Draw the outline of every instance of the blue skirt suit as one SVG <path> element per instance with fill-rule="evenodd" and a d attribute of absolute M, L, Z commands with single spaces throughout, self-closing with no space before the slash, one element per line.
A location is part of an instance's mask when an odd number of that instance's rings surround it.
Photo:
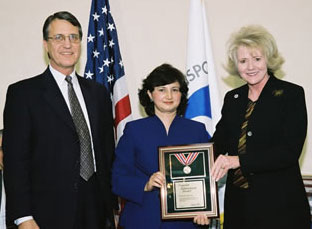
<path fill-rule="evenodd" d="M 197 225 L 192 222 L 192 220 L 164 221 L 161 218 L 160 197 L 160 190 L 157 188 L 150 192 L 145 192 L 144 188 L 151 175 L 159 170 L 158 155 L 158 147 L 161 146 L 202 143 L 208 142 L 208 135 L 204 125 L 198 122 L 176 116 L 171 125 L 168 134 L 161 120 L 156 115 L 127 123 L 123 135 L 120 140 L 116 149 L 116 156 L 113 167 L 112 174 L 112 188 L 114 193 L 127 200 L 121 216 L 120 224 L 126 229 L 130 228 L 141 229 L 159 229 L 168 228 L 172 229 L 176 228 L 183 229 L 197 228 Z"/>

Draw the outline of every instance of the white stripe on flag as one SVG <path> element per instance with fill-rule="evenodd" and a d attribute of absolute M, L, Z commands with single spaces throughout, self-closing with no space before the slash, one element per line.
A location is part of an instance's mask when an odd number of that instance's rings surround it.
<path fill-rule="evenodd" d="M 126 76 L 124 74 L 124 76 L 116 80 L 113 90 L 113 96 L 114 100 L 113 102 L 113 106 L 115 106 L 118 101 L 128 95 L 128 92 L 126 80 Z"/>
<path fill-rule="evenodd" d="M 119 120 L 120 119 L 116 117 L 116 110 L 118 110 L 118 106 L 117 103 L 120 103 L 125 97 L 129 97 L 129 95 L 126 83 L 126 79 L 125 74 L 124 76 L 116 80 L 113 90 L 113 94 L 112 103 L 114 109 L 113 110 L 113 116 L 115 120 L 115 122 L 118 121 L 120 122 L 114 124 L 117 126 L 115 127 L 116 135 L 116 145 L 123 133 L 124 128 L 127 122 L 132 120 L 130 102 L 124 103 L 121 106 L 122 111 L 119 113 L 124 114 L 126 114 Z"/>

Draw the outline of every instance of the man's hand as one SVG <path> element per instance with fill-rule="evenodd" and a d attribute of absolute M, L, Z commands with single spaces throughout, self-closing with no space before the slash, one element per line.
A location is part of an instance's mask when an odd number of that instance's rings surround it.
<path fill-rule="evenodd" d="M 36 220 L 30 219 L 32 220 L 28 220 L 24 222 L 19 225 L 18 224 L 18 229 L 40 229 L 36 222 L 34 221 Z"/>

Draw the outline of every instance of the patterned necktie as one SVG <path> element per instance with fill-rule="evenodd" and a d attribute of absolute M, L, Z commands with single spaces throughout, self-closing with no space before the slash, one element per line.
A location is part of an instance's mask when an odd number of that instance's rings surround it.
<path fill-rule="evenodd" d="M 253 101 L 249 100 L 246 111 L 245 118 L 245 119 L 241 127 L 241 133 L 238 146 L 238 153 L 239 155 L 247 153 L 246 152 L 246 135 L 249 117 L 250 117 L 253 111 L 256 104 L 256 102 L 251 102 Z M 234 185 L 239 187 L 242 188 L 247 189 L 249 186 L 247 179 L 244 177 L 240 168 L 239 168 L 234 172 L 233 183 Z"/>
<path fill-rule="evenodd" d="M 79 137 L 80 145 L 80 175 L 83 179 L 87 181 L 93 175 L 94 171 L 93 154 L 92 156 L 91 140 L 90 135 L 86 121 L 76 94 L 73 87 L 72 80 L 72 76 L 66 76 L 65 80 L 68 82 L 68 94 L 71 112 L 74 124 Z"/>

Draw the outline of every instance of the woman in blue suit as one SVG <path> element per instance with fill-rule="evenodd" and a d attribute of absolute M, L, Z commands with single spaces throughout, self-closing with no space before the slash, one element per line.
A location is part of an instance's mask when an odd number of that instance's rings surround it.
<path fill-rule="evenodd" d="M 208 218 L 203 215 L 195 217 L 193 221 L 165 221 L 161 220 L 160 198 L 159 188 L 164 184 L 165 178 L 159 171 L 158 156 L 158 147 L 160 146 L 202 143 L 208 142 L 208 135 L 204 125 L 198 122 L 186 119 L 180 116 L 184 113 L 187 103 L 187 96 L 188 88 L 184 75 L 177 69 L 168 64 L 163 64 L 152 71 L 149 75 L 143 82 L 143 86 L 139 93 L 140 102 L 149 117 L 127 123 L 124 133 L 119 142 L 116 151 L 116 158 L 113 166 L 112 177 L 113 192 L 117 195 L 125 199 L 126 203 L 121 216 L 120 224 L 126 229 L 130 228 L 141 229 L 158 229 L 171 228 L 186 229 L 197 228 L 197 224 L 208 224 Z"/>

